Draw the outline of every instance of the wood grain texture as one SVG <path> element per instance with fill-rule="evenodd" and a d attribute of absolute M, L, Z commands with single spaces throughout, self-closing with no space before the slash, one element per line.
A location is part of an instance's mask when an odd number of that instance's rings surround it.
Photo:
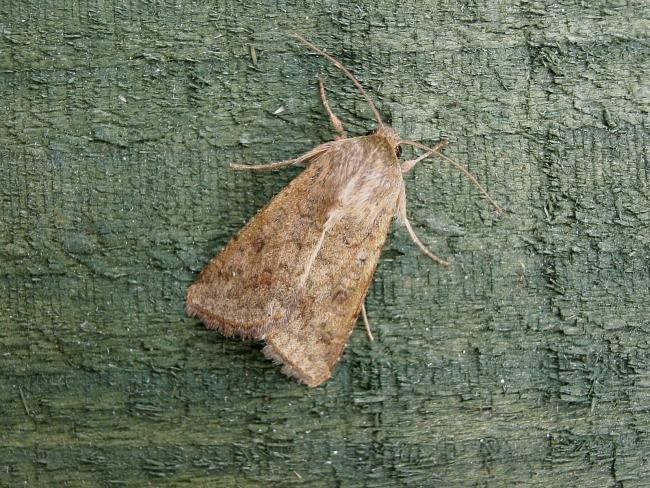
<path fill-rule="evenodd" d="M 650 484 L 650 349 L 649 130 L 647 1 L 477 2 L 446 1 L 194 2 L 0 0 L 0 486 L 405 487 L 600 487 L 647 488 Z M 260 344 L 222 337 L 184 314 L 185 291 L 211 257 L 299 172 L 233 173 L 227 163 L 273 161 L 300 154 L 334 136 L 317 95 L 315 75 L 321 69 L 331 103 L 351 136 L 365 134 L 372 124 L 367 108 L 345 79 L 289 38 L 296 28 L 357 73 L 385 118 L 401 135 L 428 143 L 449 137 L 445 153 L 465 164 L 509 211 L 496 221 L 477 192 L 462 176 L 432 161 L 405 175 L 410 218 L 423 241 L 453 264 L 433 267 L 397 226 L 391 231 L 366 299 L 376 341 L 371 343 L 357 326 L 333 378 L 312 390 L 289 380 L 259 352 Z M 257 65 L 252 62 L 249 45 L 255 46 Z"/>

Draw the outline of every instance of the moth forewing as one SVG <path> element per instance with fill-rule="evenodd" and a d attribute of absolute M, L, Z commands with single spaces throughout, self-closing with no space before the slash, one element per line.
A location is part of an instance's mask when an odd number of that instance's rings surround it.
<path fill-rule="evenodd" d="M 320 165 L 315 164 L 310 166 L 293 180 L 251 219 L 203 269 L 194 283 L 188 288 L 186 306 L 188 314 L 199 317 L 209 328 L 215 328 L 225 335 L 235 335 L 259 339 L 270 329 L 286 322 L 300 292 L 298 267 L 307 260 L 320 237 L 327 212 L 334 199 L 334 191 L 315 193 L 312 188 L 327 186 L 332 177 L 320 170 Z M 313 158 L 318 160 L 322 153 Z"/>
<path fill-rule="evenodd" d="M 251 220 L 204 269 L 188 291 L 187 311 L 228 336 L 233 334 L 266 340 L 265 354 L 285 364 L 285 371 L 311 386 L 316 386 L 329 377 L 340 356 L 358 315 L 377 263 L 401 189 L 401 174 L 392 149 L 375 135 L 336 141 L 262 209 Z"/>

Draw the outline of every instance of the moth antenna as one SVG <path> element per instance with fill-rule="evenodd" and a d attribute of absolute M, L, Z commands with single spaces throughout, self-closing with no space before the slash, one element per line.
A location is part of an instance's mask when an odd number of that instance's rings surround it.
<path fill-rule="evenodd" d="M 423 154 L 414 159 L 406 161 L 401 164 L 401 170 L 403 174 L 409 171 L 419 162 L 429 157 L 435 153 L 442 147 L 447 144 L 448 144 L 449 140 L 444 139 L 433 147 Z"/>
<path fill-rule="evenodd" d="M 413 141 L 400 140 L 400 144 L 410 145 L 424 150 L 428 152 L 427 157 L 431 154 L 434 154 L 455 168 L 466 176 L 469 180 L 473 182 L 486 199 L 494 206 L 498 213 L 502 213 L 504 210 L 492 197 L 487 191 L 478 181 L 476 177 L 472 174 L 463 166 L 452 159 L 436 151 L 438 147 L 432 148 L 420 143 Z"/>
<path fill-rule="evenodd" d="M 337 67 L 345 76 L 349 78 L 360 92 L 368 104 L 374 115 L 380 127 L 385 126 L 378 111 L 360 83 L 352 74 L 348 69 L 344 67 L 342 63 L 295 32 L 294 36 L 313 51 L 324 57 Z"/>

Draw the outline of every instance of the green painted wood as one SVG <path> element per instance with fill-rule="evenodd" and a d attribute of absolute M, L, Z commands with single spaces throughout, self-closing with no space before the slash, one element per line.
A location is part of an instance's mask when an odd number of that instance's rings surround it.
<path fill-rule="evenodd" d="M 10 486 L 452 486 L 650 486 L 650 313 L 650 199 L 647 155 L 650 59 L 646 2 L 341 2 L 1 1 L 0 11 L 0 484 Z M 260 163 L 293 157 L 333 136 L 315 89 L 316 74 L 323 72 L 332 105 L 350 133 L 363 134 L 373 127 L 371 115 L 348 81 L 289 37 L 295 29 L 342 60 L 362 80 L 384 116 L 403 136 L 431 143 L 444 136 L 452 140 L 445 153 L 466 165 L 509 210 L 498 218 L 464 177 L 435 159 L 407 174 L 409 215 L 422 239 L 454 264 L 447 269 L 434 265 L 413 246 L 403 229 L 394 227 L 366 303 L 377 341 L 370 343 L 359 326 L 332 380 L 313 391 L 286 378 L 259 353 L 260 344 L 223 338 L 183 315 L 184 290 L 215 251 L 298 170 L 242 174 L 226 168 L 229 161 Z"/>

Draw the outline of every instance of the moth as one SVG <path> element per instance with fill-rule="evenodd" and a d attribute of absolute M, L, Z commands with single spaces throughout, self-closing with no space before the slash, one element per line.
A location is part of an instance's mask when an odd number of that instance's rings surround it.
<path fill-rule="evenodd" d="M 306 165 L 306 169 L 294 179 L 251 219 L 204 268 L 187 292 L 186 307 L 188 315 L 199 317 L 209 329 L 218 329 L 225 337 L 234 335 L 265 341 L 263 354 L 283 365 L 282 371 L 312 387 L 318 386 L 329 378 L 345 347 L 360 313 L 371 338 L 364 301 L 393 217 L 403 224 L 414 243 L 429 257 L 440 264 L 448 263 L 431 253 L 415 234 L 406 214 L 405 186 L 402 176 L 420 161 L 435 153 L 465 173 L 494 205 L 500 208 L 467 170 L 436 151 L 447 141 L 432 147 L 400 138 L 396 131 L 384 123 L 377 109 L 357 79 L 337 60 L 302 37 L 295 35 L 308 48 L 324 57 L 352 81 L 367 103 L 379 126 L 369 136 L 347 137 L 342 124 L 329 105 L 322 81 L 319 77 L 319 90 L 323 105 L 338 135 L 334 140 L 321 144 L 297 158 L 260 165 L 230 164 L 235 169 L 273 169 L 294 165 Z M 399 162 L 400 145 L 410 145 L 426 151 L 416 159 Z"/>

